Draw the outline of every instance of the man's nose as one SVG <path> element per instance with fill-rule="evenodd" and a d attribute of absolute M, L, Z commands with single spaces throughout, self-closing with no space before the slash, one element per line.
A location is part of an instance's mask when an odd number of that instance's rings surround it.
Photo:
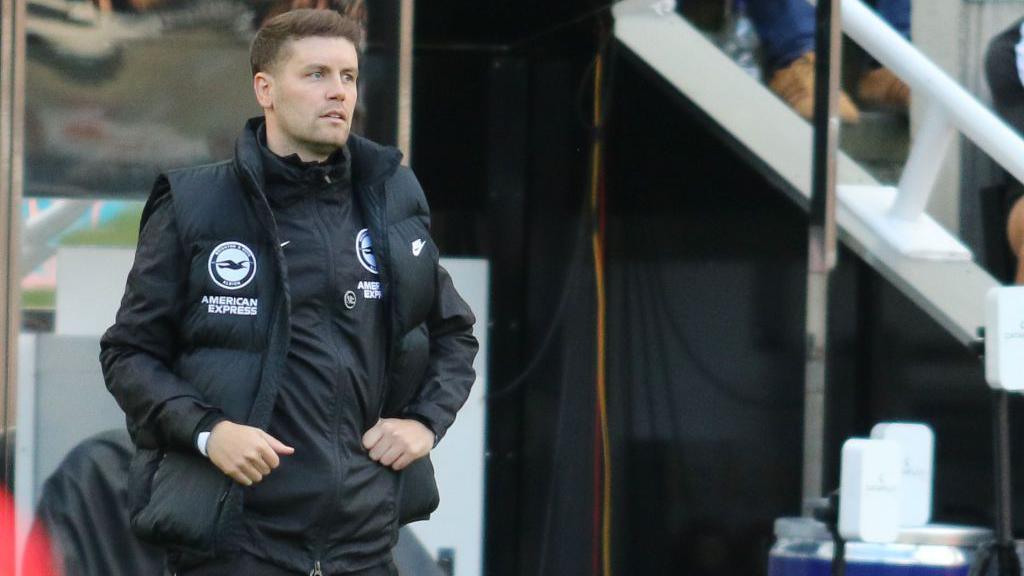
<path fill-rule="evenodd" d="M 342 79 L 338 77 L 333 77 L 329 83 L 328 86 L 326 95 L 328 99 L 341 100 L 343 101 L 346 97 L 344 86 Z"/>

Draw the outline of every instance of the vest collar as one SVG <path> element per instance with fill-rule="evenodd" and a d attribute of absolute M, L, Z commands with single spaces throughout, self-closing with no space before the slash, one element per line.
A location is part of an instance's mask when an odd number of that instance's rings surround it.
<path fill-rule="evenodd" d="M 347 144 L 351 174 L 352 187 L 356 190 L 379 183 L 394 174 L 400 164 L 402 157 L 401 151 L 393 147 L 381 145 L 352 133 Z M 258 138 L 258 132 L 265 119 L 261 116 L 249 119 L 236 142 L 234 163 L 238 173 L 251 191 L 266 194 L 266 170 Z"/>
<path fill-rule="evenodd" d="M 266 146 L 265 124 L 260 124 L 257 134 L 266 185 L 265 192 L 272 205 L 288 206 L 304 198 L 316 196 L 326 201 L 337 201 L 350 193 L 350 155 L 347 147 L 340 148 L 323 162 L 303 162 L 296 153 L 285 157 L 277 155 Z"/>

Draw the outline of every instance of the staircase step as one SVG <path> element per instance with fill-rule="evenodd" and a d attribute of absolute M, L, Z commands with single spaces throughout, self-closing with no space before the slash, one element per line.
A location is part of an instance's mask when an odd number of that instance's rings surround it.
<path fill-rule="evenodd" d="M 906 114 L 883 111 L 861 110 L 860 122 L 856 124 L 844 124 L 840 132 L 840 145 L 842 150 L 859 162 L 895 162 L 901 164 L 905 162 L 910 149 L 909 123 Z"/>

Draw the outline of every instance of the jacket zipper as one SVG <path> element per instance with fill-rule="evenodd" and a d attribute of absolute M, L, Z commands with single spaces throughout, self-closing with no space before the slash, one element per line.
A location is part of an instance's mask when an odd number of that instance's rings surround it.
<path fill-rule="evenodd" d="M 379 274 L 385 282 L 383 286 L 387 295 L 385 316 L 386 320 L 386 348 L 384 356 L 384 366 L 381 378 L 381 392 L 378 401 L 378 419 L 382 414 L 387 392 L 388 374 L 393 348 L 393 305 L 394 297 L 390 275 L 385 272 L 386 260 L 389 253 L 388 237 L 387 204 L 386 194 L 381 193 L 381 206 L 378 210 L 380 214 L 381 229 L 380 240 L 382 249 L 378 255 L 377 262 Z M 318 209 L 317 214 L 317 222 L 322 225 L 321 235 L 324 239 L 325 246 L 329 248 L 328 226 Z M 329 286 L 333 287 L 335 283 L 335 263 L 332 252 L 327 252 L 333 256 L 328 259 L 330 278 Z M 323 576 L 320 560 L 316 559 L 308 576 Z M 314 548 L 316 558 L 321 557 L 323 545 L 318 532 Z M 340 447 L 338 442 L 334 442 L 336 459 L 339 477 L 341 472 L 341 462 Z M 341 350 L 332 329 L 331 339 L 336 349 Z M 334 432 L 336 436 L 339 423 L 335 421 Z M 325 175 L 325 182 L 331 183 L 329 176 Z M 333 501 L 336 502 L 340 497 L 337 493 Z M 356 190 L 353 188 L 353 202 Z M 358 209 L 353 205 L 352 209 Z"/>
<path fill-rule="evenodd" d="M 313 198 L 315 217 L 328 257 L 328 286 L 327 295 L 335 293 L 338 288 L 336 282 L 337 266 L 334 253 L 331 249 L 329 226 L 325 218 Z M 334 328 L 329 323 L 334 311 L 331 304 L 331 298 L 325 298 L 329 337 L 337 357 L 335 365 L 335 381 L 332 391 L 336 402 L 338 394 L 337 384 L 340 380 L 341 372 L 340 363 L 341 349 Z M 342 469 L 340 439 L 338 432 L 340 424 L 336 405 L 331 418 L 331 440 L 334 450 L 336 473 L 332 475 L 332 480 L 336 481 L 341 478 Z M 310 572 L 311 576 L 322 576 L 319 559 L 323 554 L 324 545 L 321 538 L 321 531 L 318 529 L 314 547 L 315 553 L 314 569 Z M 325 509 L 324 514 L 318 524 L 322 526 L 340 498 L 339 492 L 341 483 L 337 482 L 337 486 L 332 490 L 333 495 Z M 326 183 L 331 184 L 330 177 L 325 174 L 324 178 Z"/>
<path fill-rule="evenodd" d="M 387 187 L 386 183 L 382 183 L 380 207 L 381 237 L 382 250 L 377 262 L 386 298 L 385 303 L 385 319 L 386 327 L 384 359 L 380 381 L 380 395 L 378 401 L 378 421 L 382 416 L 387 398 L 390 381 L 390 367 L 395 346 L 395 318 L 396 286 L 391 277 L 391 270 L 387 268 L 390 258 L 390 236 L 387 209 L 388 202 Z M 389 528 L 396 531 L 398 522 L 398 495 L 396 491 L 392 493 L 394 507 L 392 511 L 392 519 Z"/>
<path fill-rule="evenodd" d="M 393 327 L 394 319 L 394 305 L 395 299 L 394 284 L 391 280 L 390 270 L 385 270 L 387 264 L 386 260 L 390 257 L 389 234 L 389 226 L 387 214 L 387 188 L 386 183 L 381 183 L 381 190 L 380 215 L 382 252 L 377 261 L 378 269 L 384 282 L 383 287 L 386 293 L 385 312 L 386 329 L 385 342 L 384 365 L 382 370 L 380 388 L 380 396 L 378 400 L 378 421 L 382 416 L 383 410 L 387 396 L 389 381 L 389 371 L 393 349 L 394 331 Z"/>

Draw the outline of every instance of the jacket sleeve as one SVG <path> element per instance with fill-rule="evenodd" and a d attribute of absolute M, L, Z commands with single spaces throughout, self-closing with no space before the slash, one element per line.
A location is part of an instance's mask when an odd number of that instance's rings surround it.
<path fill-rule="evenodd" d="M 437 265 L 435 298 L 427 323 L 430 342 L 428 364 L 424 379 L 416 396 L 404 411 L 405 416 L 421 421 L 435 433 L 435 444 L 439 442 L 453 422 L 457 413 L 468 397 L 475 378 L 473 363 L 479 347 L 478 342 L 471 331 L 476 320 L 470 308 L 457 292 L 449 274 L 442 266 Z"/>
<path fill-rule="evenodd" d="M 133 266 L 128 276 L 125 292 L 114 323 L 100 340 L 100 359 L 106 386 L 126 415 L 129 432 L 138 447 L 157 449 L 196 450 L 195 437 L 201 424 L 216 419 L 219 411 L 205 402 L 194 386 L 174 374 L 171 368 L 180 348 L 178 321 L 183 317 L 189 263 L 179 238 L 174 216 L 173 198 L 166 178 L 161 176 L 157 181 L 143 212 L 137 249 Z"/>

